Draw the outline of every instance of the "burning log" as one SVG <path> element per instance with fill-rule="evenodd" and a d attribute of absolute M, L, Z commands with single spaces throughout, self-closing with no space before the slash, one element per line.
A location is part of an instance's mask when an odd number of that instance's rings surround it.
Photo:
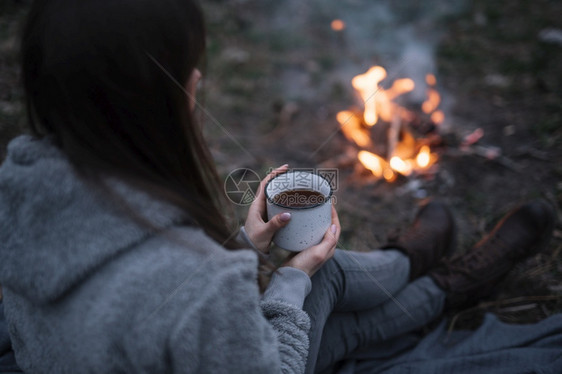
<path fill-rule="evenodd" d="M 430 168 L 437 160 L 437 155 L 431 152 L 430 145 L 435 142 L 435 138 L 431 141 L 416 139 L 411 128 L 408 124 L 413 123 L 415 128 L 420 128 L 425 135 L 435 135 L 437 127 L 444 119 L 443 113 L 437 110 L 441 97 L 434 87 L 436 83 L 434 75 L 427 75 L 426 80 L 429 86 L 427 100 L 420 106 L 429 119 L 422 121 L 413 111 L 399 105 L 394 101 L 397 97 L 413 90 L 415 86 L 414 82 L 408 78 L 399 79 L 394 81 L 390 88 L 384 89 L 379 83 L 387 77 L 385 69 L 379 66 L 374 66 L 365 73 L 353 78 L 352 85 L 359 93 L 364 102 L 364 113 L 354 110 L 338 112 L 337 118 L 343 134 L 358 147 L 357 160 L 378 179 L 383 178 L 390 182 L 395 181 L 398 175 L 408 176 L 414 173 L 421 173 Z"/>
<path fill-rule="evenodd" d="M 427 99 L 416 106 L 411 103 L 407 108 L 395 102 L 396 98 L 413 90 L 415 86 L 413 80 L 406 78 L 395 80 L 387 90 L 379 84 L 387 77 L 386 69 L 375 65 L 365 73 L 352 78 L 352 85 L 357 90 L 364 102 L 364 112 L 355 109 L 339 112 L 337 118 L 343 134 L 355 147 L 355 152 L 346 151 L 345 156 L 337 160 L 336 168 L 348 165 L 361 165 L 359 175 L 368 172 L 377 180 L 395 181 L 399 178 L 420 175 L 431 175 L 435 173 L 438 156 L 431 149 L 442 144 L 444 140 L 439 132 L 440 126 L 444 119 L 444 114 L 439 108 L 441 97 L 436 88 L 436 77 L 431 74 L 426 75 Z M 476 155 L 498 163 L 516 172 L 521 172 L 520 166 L 512 160 L 504 156 L 499 148 L 477 144 L 484 135 L 483 130 L 479 128 L 465 136 L 454 148 L 449 147 L 446 154 L 450 156 Z"/>

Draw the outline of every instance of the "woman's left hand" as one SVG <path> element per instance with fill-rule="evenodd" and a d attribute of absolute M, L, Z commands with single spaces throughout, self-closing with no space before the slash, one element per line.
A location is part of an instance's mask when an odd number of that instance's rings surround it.
<path fill-rule="evenodd" d="M 290 220 L 290 213 L 284 213 L 274 216 L 271 220 L 267 221 L 265 187 L 268 181 L 274 177 L 287 171 L 289 167 L 287 164 L 274 170 L 263 179 L 260 184 L 255 199 L 249 209 L 248 216 L 245 223 L 245 229 L 248 236 L 257 249 L 265 253 L 269 253 L 269 248 L 272 238 L 276 231 L 285 226 Z"/>

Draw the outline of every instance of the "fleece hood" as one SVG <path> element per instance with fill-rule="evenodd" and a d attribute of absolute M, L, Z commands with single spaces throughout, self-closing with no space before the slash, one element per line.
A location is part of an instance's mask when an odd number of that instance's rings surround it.
<path fill-rule="evenodd" d="M 19 136 L 8 145 L 8 156 L 0 168 L 0 284 L 38 304 L 46 303 L 60 297 L 103 264 L 146 238 L 151 230 L 145 225 L 141 225 L 121 208 L 102 194 L 100 190 L 80 180 L 62 151 L 48 138 L 38 139 L 28 136 Z M 170 205 L 152 198 L 147 194 L 115 180 L 108 180 L 108 185 L 115 194 L 154 228 L 163 229 L 185 220 L 185 214 Z"/>

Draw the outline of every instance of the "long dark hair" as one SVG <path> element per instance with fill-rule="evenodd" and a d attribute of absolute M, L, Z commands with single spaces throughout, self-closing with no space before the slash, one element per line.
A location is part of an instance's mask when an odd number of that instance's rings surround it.
<path fill-rule="evenodd" d="M 238 248 L 220 208 L 219 179 L 211 156 L 189 106 L 189 101 L 183 89 L 205 51 L 205 28 L 201 10 L 194 0 L 36 0 L 31 7 L 22 37 L 22 58 L 23 80 L 31 130 L 37 136 L 51 135 L 78 170 L 84 175 L 115 174 L 184 209 L 193 223 L 203 228 L 210 237 L 228 248 Z"/>

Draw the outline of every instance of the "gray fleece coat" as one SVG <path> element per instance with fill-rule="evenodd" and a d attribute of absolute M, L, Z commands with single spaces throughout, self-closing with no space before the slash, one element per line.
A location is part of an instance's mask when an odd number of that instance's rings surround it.
<path fill-rule="evenodd" d="M 257 285 L 257 255 L 251 250 L 228 251 L 212 240 L 200 229 L 182 224 L 186 217 L 179 210 L 115 180 L 110 182 L 110 189 L 158 230 L 148 230 L 99 190 L 80 181 L 62 152 L 46 139 L 38 140 L 22 135 L 8 146 L 8 156 L 0 169 L 0 283 L 3 287 L 5 312 L 17 362 L 26 373 L 303 373 L 307 355 L 309 318 L 302 310 L 302 303 L 310 288 L 310 281 L 304 272 L 286 267 L 276 275 L 264 296 L 260 296 Z"/>

